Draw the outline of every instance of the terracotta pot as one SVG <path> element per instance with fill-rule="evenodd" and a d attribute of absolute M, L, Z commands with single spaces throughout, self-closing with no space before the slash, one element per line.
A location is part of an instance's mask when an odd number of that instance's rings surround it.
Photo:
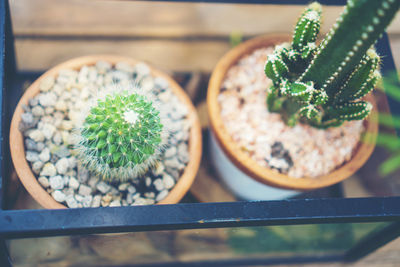
<path fill-rule="evenodd" d="M 290 41 L 291 37 L 286 34 L 270 34 L 247 41 L 236 47 L 223 56 L 216 66 L 211 76 L 208 88 L 207 102 L 212 134 L 215 138 L 217 143 L 221 148 L 225 156 L 242 172 L 253 179 L 263 184 L 285 189 L 298 190 L 309 190 L 316 189 L 332 185 L 341 181 L 352 175 L 363 165 L 373 152 L 375 145 L 375 141 L 378 130 L 376 106 L 372 96 L 366 97 L 374 106 L 373 112 L 365 122 L 366 131 L 371 133 L 365 137 L 364 142 L 360 142 L 353 153 L 352 159 L 328 174 L 317 178 L 303 177 L 305 178 L 294 178 L 259 165 L 244 152 L 240 148 L 232 139 L 225 127 L 220 115 L 220 108 L 217 99 L 220 91 L 221 85 L 229 69 L 240 59 L 244 56 L 259 48 L 274 46 L 280 43 Z"/>
<path fill-rule="evenodd" d="M 18 176 L 23 185 L 36 201 L 45 208 L 54 209 L 66 208 L 67 207 L 55 201 L 51 195 L 44 190 L 33 173 L 25 157 L 24 138 L 18 128 L 21 118 L 23 112 L 22 105 L 27 104 L 30 99 L 39 93 L 39 86 L 42 80 L 49 76 L 56 76 L 61 69 L 73 69 L 77 70 L 86 65 L 93 65 L 100 60 L 106 61 L 114 65 L 118 62 L 125 62 L 134 65 L 139 62 L 128 57 L 105 55 L 93 55 L 72 59 L 56 66 L 49 70 L 37 79 L 26 91 L 18 103 L 11 122 L 10 135 L 10 147 L 12 160 Z M 173 204 L 179 202 L 189 189 L 194 180 L 200 164 L 202 147 L 201 126 L 195 109 L 190 99 L 183 90 L 171 77 L 160 71 L 150 67 L 152 76 L 161 77 L 167 80 L 174 93 L 187 107 L 189 111 L 188 116 L 192 126 L 189 139 L 189 148 L 190 160 L 177 183 L 169 193 L 167 197 L 157 204 Z"/>

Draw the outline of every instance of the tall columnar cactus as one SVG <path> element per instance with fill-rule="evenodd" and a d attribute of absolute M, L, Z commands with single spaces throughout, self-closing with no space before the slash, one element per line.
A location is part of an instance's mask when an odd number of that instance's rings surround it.
<path fill-rule="evenodd" d="M 96 105 L 91 108 L 80 132 L 80 141 L 77 147 L 82 161 L 90 170 L 108 180 L 125 180 L 130 178 L 134 178 L 144 173 L 155 161 L 160 153 L 160 148 L 162 144 L 162 134 L 163 126 L 160 121 L 159 111 L 154 108 L 152 103 L 143 96 L 133 93 L 121 92 L 123 93 L 109 94 L 103 99 L 98 100 Z"/>
<path fill-rule="evenodd" d="M 265 68 L 266 75 L 273 81 L 273 85 L 268 89 L 267 102 L 269 110 L 273 112 L 280 112 L 285 120 L 290 125 L 296 124 L 299 120 L 319 128 L 324 128 L 341 125 L 345 120 L 361 120 L 368 116 L 373 106 L 362 98 L 372 90 L 381 76 L 379 71 L 380 63 L 380 58 L 375 51 L 374 44 L 398 11 L 400 4 L 400 0 L 349 0 L 344 10 L 332 28 L 319 45 L 315 43 L 320 28 L 321 18 L 321 6 L 317 3 L 313 3 L 306 8 L 297 23 L 291 44 L 287 43 L 277 46 L 273 54 L 269 56 Z"/>

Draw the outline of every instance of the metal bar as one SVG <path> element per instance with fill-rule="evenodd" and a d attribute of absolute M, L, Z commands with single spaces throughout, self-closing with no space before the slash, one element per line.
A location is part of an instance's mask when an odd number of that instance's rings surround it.
<path fill-rule="evenodd" d="M 0 239 L 0 266 L 5 267 L 11 267 L 12 265 L 8 252 L 6 242 L 4 239 Z"/>
<path fill-rule="evenodd" d="M 244 259 L 224 260 L 209 260 L 189 262 L 175 262 L 148 264 L 139 264 L 119 265 L 119 267 L 126 267 L 130 266 L 135 267 L 169 267 L 198 266 L 200 267 L 205 266 L 209 267 L 226 266 L 261 266 L 280 265 L 284 264 L 287 265 L 307 263 L 331 263 L 340 261 L 342 254 L 338 254 L 336 255 L 312 256 L 279 257 L 261 258 L 252 259 L 248 258 Z"/>
<path fill-rule="evenodd" d="M 321 199 L 309 199 L 299 200 L 295 199 L 276 201 L 240 202 L 218 203 L 198 203 L 167 205 L 136 206 L 130 207 L 70 209 L 56 210 L 41 210 L 1 211 L 0 216 L 0 236 L 4 238 L 15 238 L 66 235 L 104 233 L 168 230 L 231 227 L 273 225 L 283 225 L 333 223 L 360 222 L 400 221 L 400 197 L 386 198 Z"/>
<path fill-rule="evenodd" d="M 194 3 L 192 2 L 199 3 L 210 3 L 231 4 L 263 4 L 296 5 L 305 5 L 310 3 L 312 1 L 306 0 L 146 0 L 144 1 L 153 2 L 183 2 Z M 348 2 L 345 0 L 321 0 L 317 1 L 324 5 L 344 5 Z M 133 0 L 128 0 L 131 1 Z"/>
<path fill-rule="evenodd" d="M 379 248 L 392 241 L 400 236 L 400 222 L 395 222 L 387 226 L 379 231 L 374 232 L 367 236 L 361 241 L 350 249 L 344 256 L 344 260 L 352 262 L 356 261 L 369 254 Z"/>

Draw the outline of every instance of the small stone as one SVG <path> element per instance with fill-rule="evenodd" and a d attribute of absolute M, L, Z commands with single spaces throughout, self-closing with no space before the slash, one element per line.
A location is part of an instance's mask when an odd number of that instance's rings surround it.
<path fill-rule="evenodd" d="M 61 158 L 61 159 L 57 161 L 56 166 L 55 164 L 58 173 L 61 174 L 65 174 L 68 170 L 69 166 L 69 162 L 67 158 Z"/>
<path fill-rule="evenodd" d="M 167 158 L 170 158 L 175 156 L 177 152 L 177 151 L 176 147 L 173 146 L 165 150 L 164 156 Z"/>
<path fill-rule="evenodd" d="M 82 202 L 83 207 L 91 207 L 93 198 L 91 195 L 87 195 L 89 196 L 84 196 L 81 202 Z"/>
<path fill-rule="evenodd" d="M 63 120 L 61 124 L 61 129 L 64 130 L 68 131 L 72 129 L 73 129 L 74 125 L 72 121 L 70 120 Z"/>
<path fill-rule="evenodd" d="M 51 188 L 55 190 L 59 189 L 63 189 L 64 187 L 64 181 L 62 177 L 58 175 L 56 176 L 54 176 L 50 177 L 49 181 L 50 185 Z"/>
<path fill-rule="evenodd" d="M 135 187 L 131 185 L 129 185 L 127 189 L 130 194 L 133 194 L 137 192 L 135 191 L 137 191 Z"/>
<path fill-rule="evenodd" d="M 52 140 L 53 140 L 54 144 L 59 145 L 61 145 L 62 141 L 63 141 L 61 133 L 57 131 L 56 133 L 55 131 L 55 133 Z"/>
<path fill-rule="evenodd" d="M 52 193 L 52 197 L 58 202 L 64 202 L 66 197 L 66 195 L 62 192 L 60 190 L 56 190 Z"/>
<path fill-rule="evenodd" d="M 44 115 L 45 114 L 44 109 L 40 106 L 34 106 L 32 110 L 32 114 L 35 116 L 40 117 Z"/>
<path fill-rule="evenodd" d="M 151 205 L 155 204 L 155 200 L 150 198 L 146 198 L 148 199 L 145 199 L 146 203 L 146 205 Z"/>
<path fill-rule="evenodd" d="M 153 171 L 153 174 L 156 176 L 160 175 L 164 172 L 165 168 L 163 164 L 158 163 L 156 167 Z"/>
<path fill-rule="evenodd" d="M 49 93 L 41 94 L 39 96 L 39 102 L 43 107 L 54 106 L 57 100 L 57 96 L 54 93 L 50 92 Z"/>
<path fill-rule="evenodd" d="M 55 81 L 54 77 L 49 76 L 45 78 L 41 81 L 41 82 L 39 86 L 39 88 L 42 92 L 46 92 L 50 90 L 53 86 L 55 82 Z"/>
<path fill-rule="evenodd" d="M 50 140 L 51 139 L 53 135 L 56 130 L 56 127 L 50 124 L 46 124 L 48 123 L 44 124 L 43 125 L 43 126 L 41 130 L 42 130 L 42 132 L 46 139 Z"/>
<path fill-rule="evenodd" d="M 39 154 L 37 152 L 31 151 L 27 151 L 26 154 L 26 160 L 30 162 L 35 162 L 39 160 Z"/>
<path fill-rule="evenodd" d="M 111 64 L 109 62 L 103 61 L 99 61 L 96 63 L 96 67 L 98 71 L 100 74 L 104 74 L 112 68 Z"/>
<path fill-rule="evenodd" d="M 70 151 L 67 147 L 62 145 L 63 146 L 57 146 L 55 145 L 51 147 L 51 153 L 58 157 L 58 158 L 62 158 L 67 157 L 70 155 Z"/>
<path fill-rule="evenodd" d="M 42 176 L 55 176 L 57 172 L 57 171 L 55 167 L 52 163 L 46 163 L 43 168 L 40 174 Z"/>
<path fill-rule="evenodd" d="M 98 180 L 98 177 L 94 176 L 91 176 L 87 184 L 94 190 L 96 190 L 96 186 L 98 182 L 99 178 Z"/>
<path fill-rule="evenodd" d="M 30 138 L 36 142 L 40 142 L 44 141 L 45 137 L 43 133 L 39 130 L 34 130 L 29 134 L 29 138 Z"/>
<path fill-rule="evenodd" d="M 75 190 L 79 188 L 80 185 L 78 181 L 75 177 L 70 177 L 69 182 L 69 187 L 75 189 Z"/>
<path fill-rule="evenodd" d="M 42 176 L 38 178 L 39 183 L 43 186 L 41 187 L 48 188 L 50 186 L 49 181 L 46 177 Z"/>
<path fill-rule="evenodd" d="M 133 195 L 132 198 L 134 200 L 138 199 L 139 197 L 140 199 L 141 194 L 139 193 L 137 193 Z"/>
<path fill-rule="evenodd" d="M 73 188 L 68 187 L 63 189 L 63 193 L 67 196 L 72 195 L 76 194 L 75 193 Z"/>
<path fill-rule="evenodd" d="M 111 190 L 111 186 L 102 181 L 100 181 L 96 186 L 97 190 L 104 194 Z"/>
<path fill-rule="evenodd" d="M 145 180 L 145 185 L 148 187 L 151 185 L 152 181 L 150 177 L 146 177 Z"/>
<path fill-rule="evenodd" d="M 77 177 L 79 182 L 82 183 L 86 183 L 89 177 L 89 172 L 86 168 L 81 165 L 79 165 L 78 168 L 78 172 Z"/>
<path fill-rule="evenodd" d="M 157 195 L 156 200 L 158 202 L 165 198 L 168 194 L 168 190 L 164 190 L 162 191 Z"/>
<path fill-rule="evenodd" d="M 118 188 L 119 191 L 126 191 L 128 187 L 130 184 L 128 183 L 123 183 L 119 185 Z"/>
<path fill-rule="evenodd" d="M 120 194 L 120 191 L 116 188 L 111 186 L 111 188 L 109 194 L 110 194 L 114 196 L 116 196 Z"/>
<path fill-rule="evenodd" d="M 63 176 L 64 185 L 68 185 L 69 183 L 69 181 L 70 177 L 68 176 Z"/>
<path fill-rule="evenodd" d="M 104 207 L 107 207 L 110 203 L 112 199 L 112 198 L 111 194 L 106 194 L 108 195 L 103 196 L 101 201 L 101 205 Z"/>
<path fill-rule="evenodd" d="M 140 77 L 146 76 L 150 74 L 150 68 L 144 63 L 139 63 L 134 66 L 134 70 L 139 78 Z"/>
<path fill-rule="evenodd" d="M 70 195 L 66 197 L 66 202 L 68 207 L 71 208 L 78 208 L 78 202 L 75 200 L 74 195 Z"/>
<path fill-rule="evenodd" d="M 164 163 L 167 168 L 178 169 L 180 165 L 179 161 L 175 158 L 170 158 L 172 159 L 168 159 L 164 161 Z"/>
<path fill-rule="evenodd" d="M 117 70 L 126 72 L 131 73 L 134 71 L 134 68 L 129 64 L 125 62 L 119 62 L 115 65 L 115 69 L 117 69 Z"/>
<path fill-rule="evenodd" d="M 37 174 L 40 174 L 40 172 L 44 164 L 42 161 L 37 161 L 33 163 L 32 166 L 32 170 L 35 174 L 39 175 Z"/>
<path fill-rule="evenodd" d="M 28 125 L 32 125 L 34 120 L 32 113 L 25 113 L 21 114 L 21 119 L 24 123 Z"/>
<path fill-rule="evenodd" d="M 38 105 L 39 104 L 38 97 L 34 97 L 34 98 L 29 99 L 29 105 L 33 107 Z"/>
<path fill-rule="evenodd" d="M 95 195 L 93 198 L 91 205 L 91 207 L 100 207 L 101 201 L 101 195 Z"/>
<path fill-rule="evenodd" d="M 164 186 L 166 189 L 170 189 L 175 185 L 175 181 L 173 177 L 167 174 L 164 174 L 163 177 L 163 182 Z M 161 191 L 160 189 L 159 191 Z"/>
<path fill-rule="evenodd" d="M 92 190 L 90 187 L 85 185 L 81 184 L 79 188 L 79 194 L 85 196 L 87 196 L 91 194 Z"/>
<path fill-rule="evenodd" d="M 46 146 L 46 149 L 45 147 L 39 155 L 39 159 L 43 162 L 48 162 L 50 159 L 50 151 Z"/>
<path fill-rule="evenodd" d="M 189 162 L 190 158 L 187 144 L 185 143 L 180 143 L 178 147 L 178 157 L 181 162 L 185 163 L 185 164 Z"/>
<path fill-rule="evenodd" d="M 140 197 L 136 199 L 132 205 L 145 205 L 147 204 L 146 199 Z"/>
<path fill-rule="evenodd" d="M 153 192 L 147 192 L 143 194 L 145 195 L 144 196 L 147 198 L 149 198 L 154 199 L 155 195 L 155 193 Z"/>
<path fill-rule="evenodd" d="M 109 207 L 117 207 L 121 206 L 121 204 L 119 200 L 116 200 L 112 201 L 109 205 Z"/>
<path fill-rule="evenodd" d="M 46 107 L 44 111 L 45 111 L 45 114 L 50 115 L 54 113 L 54 108 L 50 106 L 48 107 Z"/>
<path fill-rule="evenodd" d="M 37 151 L 37 143 L 33 140 L 29 138 L 26 138 L 25 140 L 25 144 L 26 150 L 32 150 Z"/>
<path fill-rule="evenodd" d="M 58 101 L 57 101 L 55 105 L 55 109 L 63 112 L 67 111 L 67 104 L 64 102 L 66 101 L 60 100 Z"/>
<path fill-rule="evenodd" d="M 45 149 L 45 144 L 42 142 L 38 142 L 37 145 L 37 151 L 43 151 L 41 150 Z"/>
<path fill-rule="evenodd" d="M 156 179 L 153 183 L 157 191 L 161 191 L 165 188 L 164 185 L 163 181 L 160 179 Z"/>
<path fill-rule="evenodd" d="M 75 198 L 79 204 L 80 201 L 81 203 L 84 197 L 81 195 L 77 194 L 76 193 Z"/>

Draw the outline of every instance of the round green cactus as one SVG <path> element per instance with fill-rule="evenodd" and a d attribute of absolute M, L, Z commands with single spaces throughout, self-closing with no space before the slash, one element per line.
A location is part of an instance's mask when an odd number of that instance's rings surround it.
<path fill-rule="evenodd" d="M 104 99 L 98 100 L 95 106 L 92 107 L 84 122 L 83 126 L 80 132 L 80 140 L 77 148 L 80 153 L 81 160 L 88 169 L 107 180 L 124 180 L 134 178 L 144 173 L 158 159 L 162 145 L 162 136 L 163 126 L 160 119 L 159 112 L 154 107 L 152 103 L 143 96 L 135 93 L 129 94 L 126 92 L 106 95 Z"/>

